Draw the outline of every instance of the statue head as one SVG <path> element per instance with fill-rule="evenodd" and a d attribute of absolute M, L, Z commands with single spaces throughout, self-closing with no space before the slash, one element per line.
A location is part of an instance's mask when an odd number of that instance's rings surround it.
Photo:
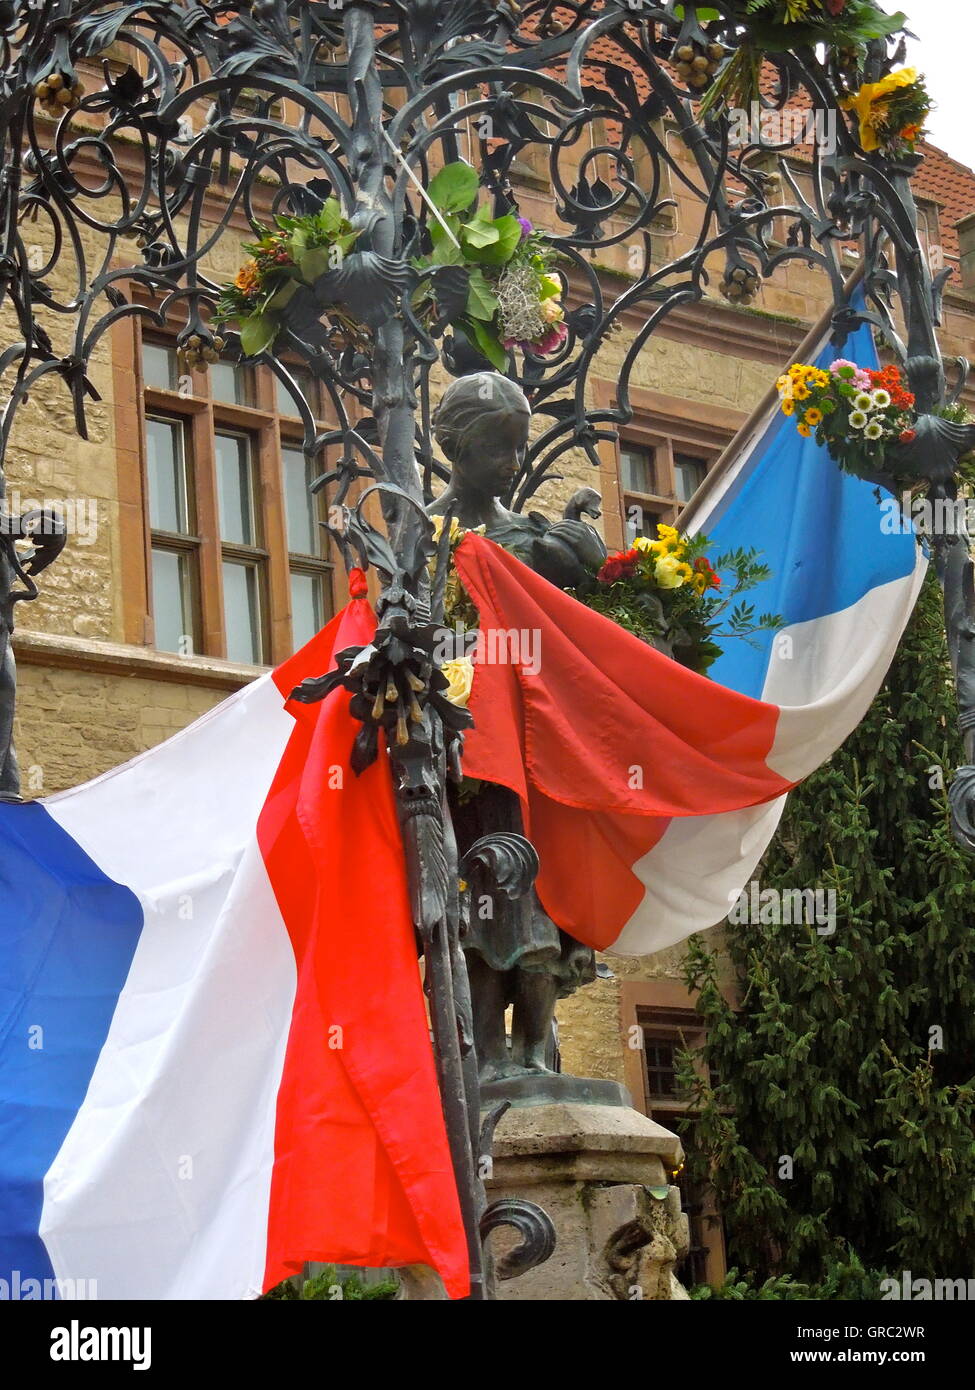
<path fill-rule="evenodd" d="M 528 442 L 531 411 L 526 395 L 517 384 L 496 372 L 481 372 L 457 379 L 446 391 L 435 416 L 435 438 L 454 469 L 456 481 L 493 495 L 502 493 L 520 469 L 522 456 Z"/>

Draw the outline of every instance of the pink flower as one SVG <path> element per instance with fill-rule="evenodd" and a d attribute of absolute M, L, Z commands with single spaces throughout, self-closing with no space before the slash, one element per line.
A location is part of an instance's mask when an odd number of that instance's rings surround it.
<path fill-rule="evenodd" d="M 550 332 L 540 341 L 535 350 L 543 354 L 547 354 L 557 351 L 565 342 L 569 335 L 568 327 L 563 321 L 553 325 Z"/>
<path fill-rule="evenodd" d="M 831 364 L 829 370 L 831 374 L 839 376 L 860 390 L 872 390 L 872 383 L 868 372 L 860 367 L 855 363 L 846 359 L 838 359 Z"/>

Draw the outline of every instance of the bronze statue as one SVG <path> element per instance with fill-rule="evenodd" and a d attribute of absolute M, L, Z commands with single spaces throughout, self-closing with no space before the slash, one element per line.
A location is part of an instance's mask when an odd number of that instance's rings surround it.
<path fill-rule="evenodd" d="M 486 527 L 486 534 L 559 588 L 574 588 L 606 559 L 606 549 L 596 530 L 578 518 L 581 511 L 598 517 L 599 494 L 584 488 L 571 499 L 563 520 L 553 523 L 536 511 L 525 515 L 508 510 L 499 499 L 508 492 L 519 473 L 529 434 L 532 409 L 520 386 L 495 372 L 482 372 L 460 378 L 448 388 L 435 416 L 435 437 L 453 469 L 450 484 L 428 510 L 431 514 L 445 514 L 449 508 L 464 529 Z"/>
<path fill-rule="evenodd" d="M 427 510 L 436 515 L 453 514 L 466 530 L 484 526 L 488 536 L 559 587 L 574 587 L 605 560 L 606 548 L 595 530 L 579 518 L 581 513 L 598 516 L 599 494 L 584 488 L 570 502 L 565 519 L 554 524 L 537 512 L 525 516 L 507 509 L 500 500 L 517 478 L 529 436 L 531 413 L 527 398 L 516 384 L 495 373 L 484 372 L 458 379 L 446 392 L 435 420 L 436 438 L 453 469 L 449 487 Z M 488 867 L 475 863 L 469 872 L 466 931 L 463 939 L 473 998 L 474 1030 L 482 1082 L 552 1070 L 552 1022 L 556 1001 L 595 978 L 594 952 L 557 928 L 534 892 L 513 900 L 497 889 Z M 480 837 L 501 832 L 523 832 L 518 798 L 506 788 L 481 783 L 475 794 L 455 796 L 452 811 L 461 856 Z M 511 1048 L 506 1040 L 505 1011 L 513 1005 Z"/>

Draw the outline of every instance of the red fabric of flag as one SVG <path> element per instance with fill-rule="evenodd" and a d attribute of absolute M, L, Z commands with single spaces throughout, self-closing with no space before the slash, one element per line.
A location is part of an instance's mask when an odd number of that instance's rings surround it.
<path fill-rule="evenodd" d="M 257 838 L 296 955 L 297 991 L 277 1106 L 265 1290 L 297 1271 L 309 1260 L 373 1267 L 423 1263 L 439 1270 L 450 1297 L 464 1297 L 470 1291 L 467 1249 L 437 1084 L 408 902 L 405 863 L 388 760 L 384 755 L 358 778 L 348 764 L 358 724 L 349 713 L 349 694 L 339 689 L 318 705 L 289 704 L 297 723 L 259 821 Z M 316 640 L 274 673 L 284 697 L 304 678 L 333 669 L 335 652 L 371 641 L 377 621 L 366 599 L 356 597 Z"/>
<path fill-rule="evenodd" d="M 465 736 L 464 773 L 511 788 L 522 800 L 527 830 L 540 856 L 538 895 L 553 920 L 579 940 L 601 950 L 612 944 L 645 895 L 645 886 L 632 872 L 633 865 L 659 841 L 673 817 L 708 815 L 765 803 L 791 787 L 766 765 L 779 717 L 776 707 L 738 694 L 688 670 L 555 587 L 488 539 L 469 533 L 455 552 L 458 574 L 479 611 L 481 642 L 470 705 L 476 727 Z"/>

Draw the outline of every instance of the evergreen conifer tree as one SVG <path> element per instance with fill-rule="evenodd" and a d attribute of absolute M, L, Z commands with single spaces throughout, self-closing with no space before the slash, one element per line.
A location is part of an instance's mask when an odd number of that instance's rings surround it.
<path fill-rule="evenodd" d="M 771 922 L 730 923 L 725 937 L 739 997 L 737 1011 L 721 995 L 716 955 L 705 938 L 692 941 L 685 969 L 709 1033 L 703 1056 L 683 1068 L 699 1117 L 694 1124 L 690 1172 L 714 1185 L 725 1223 L 730 1263 L 758 1282 L 777 1274 L 832 1289 L 822 1297 L 864 1297 L 862 1281 L 843 1294 L 843 1270 L 957 1279 L 975 1276 L 975 866 L 952 841 L 945 786 L 962 755 L 937 582 L 931 575 L 885 686 L 864 721 L 832 759 L 792 794 L 778 835 L 758 876 L 763 888 L 835 890 L 836 930 Z M 704 1061 L 718 1076 L 711 1086 Z"/>

